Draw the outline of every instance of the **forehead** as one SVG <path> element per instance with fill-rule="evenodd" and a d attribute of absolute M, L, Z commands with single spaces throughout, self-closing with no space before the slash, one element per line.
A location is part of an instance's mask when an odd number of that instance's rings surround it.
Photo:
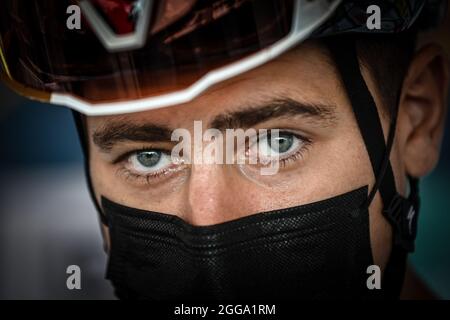
<path fill-rule="evenodd" d="M 345 105 L 345 97 L 335 73 L 334 67 L 324 49 L 315 42 L 311 41 L 295 48 L 266 64 L 262 66 L 214 86 L 192 101 L 184 104 L 143 112 L 111 116 L 87 117 L 89 129 L 95 130 L 95 128 L 106 123 L 118 120 L 137 123 L 144 123 L 149 121 L 166 125 L 170 127 L 184 127 L 190 122 L 197 120 L 210 120 L 220 113 L 237 111 L 243 106 L 254 106 L 272 99 L 289 98 L 300 102 L 327 105 Z"/>

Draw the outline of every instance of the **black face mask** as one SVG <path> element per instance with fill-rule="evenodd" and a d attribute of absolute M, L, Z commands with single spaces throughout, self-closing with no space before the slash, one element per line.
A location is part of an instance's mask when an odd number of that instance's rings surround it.
<path fill-rule="evenodd" d="M 109 220 L 111 247 L 107 278 L 112 281 L 118 297 L 126 299 L 179 300 L 185 301 L 198 300 L 269 299 L 282 300 L 290 299 L 367 298 L 375 293 L 367 288 L 367 267 L 373 264 L 370 241 L 368 210 L 361 207 L 367 202 L 367 188 L 362 188 L 343 195 L 311 204 L 256 214 L 232 221 L 210 226 L 192 226 L 176 216 L 125 207 L 102 198 L 102 206 Z"/>

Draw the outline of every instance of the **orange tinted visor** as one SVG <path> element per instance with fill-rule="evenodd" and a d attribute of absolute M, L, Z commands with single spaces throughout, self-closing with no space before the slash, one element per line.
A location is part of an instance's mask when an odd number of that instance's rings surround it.
<path fill-rule="evenodd" d="M 80 29 L 68 29 L 67 24 L 68 17 L 67 8 L 75 2 L 68 0 L 38 0 L 31 3 L 27 0 L 3 1 L 0 16 L 0 35 L 3 79 L 12 84 L 17 91 L 32 98 L 41 98 L 53 93 L 69 94 L 93 104 L 125 101 L 146 98 L 186 89 L 210 71 L 239 60 L 270 46 L 288 35 L 291 29 L 293 12 L 293 0 L 270 0 L 196 1 L 188 11 L 161 29 L 150 22 L 148 35 L 144 46 L 138 49 L 115 52 L 107 51 L 87 21 L 82 16 Z M 163 10 L 157 5 L 170 1 L 157 1 L 152 10 L 152 21 L 164 21 L 164 17 L 157 17 Z"/>

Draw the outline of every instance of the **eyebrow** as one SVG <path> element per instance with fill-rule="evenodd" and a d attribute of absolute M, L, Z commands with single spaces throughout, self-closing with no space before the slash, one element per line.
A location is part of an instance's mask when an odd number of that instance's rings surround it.
<path fill-rule="evenodd" d="M 108 123 L 95 131 L 93 135 L 93 141 L 102 151 L 107 152 L 113 148 L 115 144 L 126 141 L 154 142 L 163 141 L 171 141 L 172 130 L 166 126 L 151 124 L 135 124 L 123 121 L 125 122 L 116 122 Z"/>
<path fill-rule="evenodd" d="M 224 130 L 228 128 L 249 128 L 257 124 L 265 122 L 274 119 L 293 117 L 299 115 L 323 122 L 324 125 L 333 123 L 336 119 L 335 111 L 336 107 L 331 105 L 304 103 L 288 98 L 283 98 L 281 99 L 275 99 L 261 106 L 248 107 L 244 109 L 229 113 L 219 115 L 210 123 L 210 127 L 220 130 Z"/>
<path fill-rule="evenodd" d="M 336 121 L 335 106 L 331 105 L 304 103 L 292 99 L 284 98 L 272 100 L 262 105 L 249 106 L 241 110 L 218 115 L 209 123 L 209 127 L 223 131 L 230 128 L 249 128 L 257 124 L 265 122 L 273 119 L 286 118 L 297 116 L 307 117 L 319 121 L 324 127 L 333 123 Z M 166 126 L 149 123 L 143 124 L 136 124 L 126 120 L 112 121 L 105 124 L 95 131 L 93 135 L 93 142 L 104 152 L 108 152 L 113 148 L 115 144 L 126 141 L 147 142 L 154 142 L 171 141 L 172 129 Z"/>

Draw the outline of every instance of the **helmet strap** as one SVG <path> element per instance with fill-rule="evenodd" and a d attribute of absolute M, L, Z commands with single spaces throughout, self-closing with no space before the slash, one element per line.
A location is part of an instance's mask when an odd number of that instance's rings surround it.
<path fill-rule="evenodd" d="M 414 242 L 416 237 L 419 206 L 418 179 L 408 177 L 410 185 L 410 193 L 407 199 L 398 193 L 390 160 L 390 155 L 394 141 L 399 107 L 400 94 L 397 95 L 397 103 L 392 110 L 388 135 L 386 142 L 377 107 L 373 98 L 362 75 L 358 58 L 355 40 L 350 36 L 342 36 L 324 39 L 335 63 L 347 94 L 369 157 L 375 177 L 375 183 L 368 197 L 368 201 L 364 206 L 368 207 L 379 190 L 384 205 L 383 214 L 392 226 L 393 234 L 393 242 L 390 257 L 384 272 L 382 288 L 389 298 L 398 298 L 403 284 L 407 254 L 414 251 Z"/>

